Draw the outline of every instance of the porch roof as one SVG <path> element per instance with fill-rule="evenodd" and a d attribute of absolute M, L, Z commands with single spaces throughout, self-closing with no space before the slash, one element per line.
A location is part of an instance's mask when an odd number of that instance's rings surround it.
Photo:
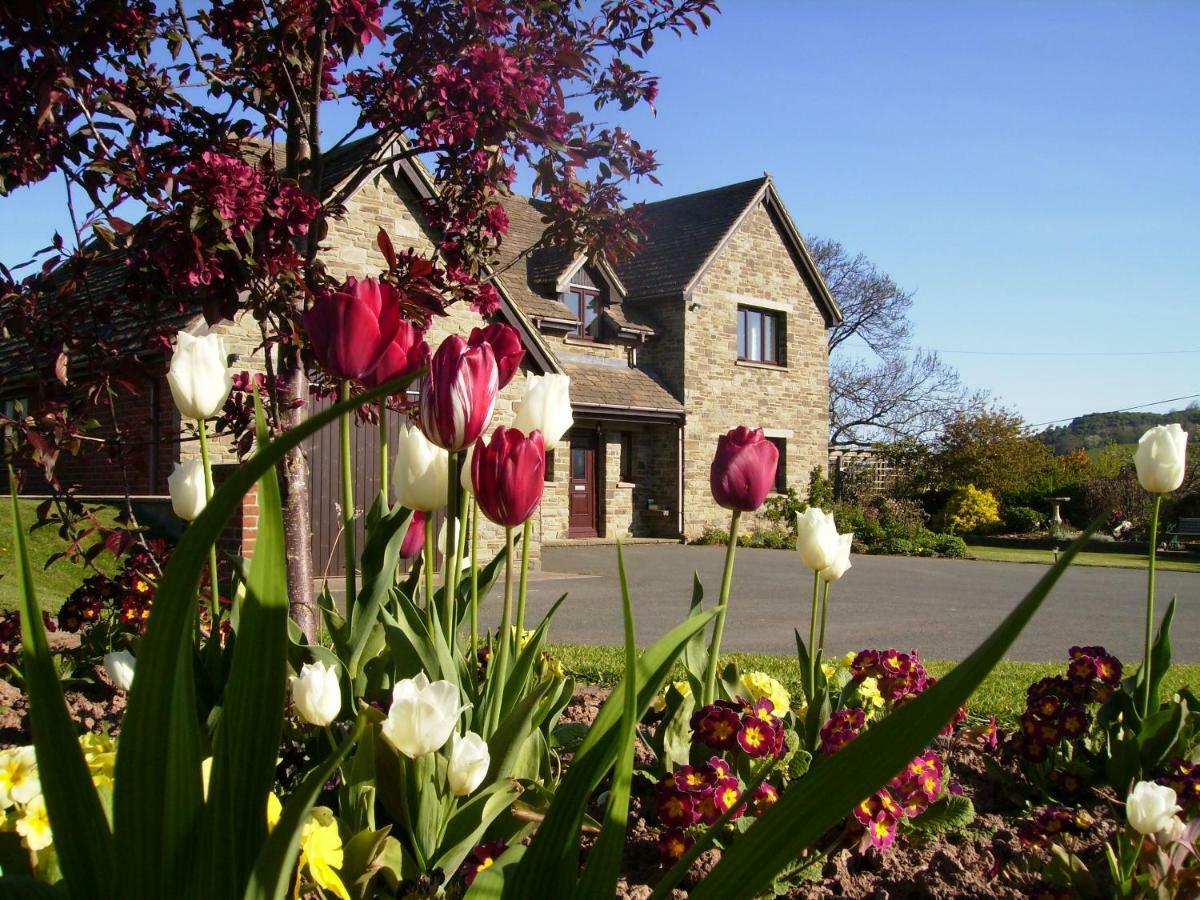
<path fill-rule="evenodd" d="M 685 409 L 655 374 L 643 368 L 631 368 L 624 364 L 613 365 L 605 361 L 591 362 L 576 358 L 561 361 L 564 370 L 571 378 L 571 397 L 573 405 L 580 407 L 610 408 L 623 414 L 635 414 L 639 412 L 664 418 L 682 418 Z"/>

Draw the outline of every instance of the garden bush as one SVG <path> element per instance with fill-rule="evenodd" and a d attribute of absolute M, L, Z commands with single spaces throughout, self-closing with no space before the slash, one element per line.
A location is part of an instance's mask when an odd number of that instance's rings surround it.
<path fill-rule="evenodd" d="M 977 489 L 973 484 L 968 484 L 951 495 L 941 516 L 941 520 L 944 530 L 949 533 L 981 533 L 992 529 L 1001 523 L 998 501 L 990 491 Z"/>
<path fill-rule="evenodd" d="M 1041 530 L 1045 523 L 1045 516 L 1038 510 L 1024 506 L 1008 506 L 1003 513 L 1003 526 L 1009 532 L 1019 534 L 1025 534 Z"/>
<path fill-rule="evenodd" d="M 939 555 L 949 558 L 964 558 L 967 554 L 967 545 L 960 536 L 948 534 L 937 534 L 934 538 L 933 547 Z"/>

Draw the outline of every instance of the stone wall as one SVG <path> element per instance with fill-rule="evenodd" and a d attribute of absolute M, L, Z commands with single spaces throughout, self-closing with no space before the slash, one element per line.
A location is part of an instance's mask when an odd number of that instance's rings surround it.
<path fill-rule="evenodd" d="M 827 465 L 828 362 L 824 319 L 770 212 L 762 204 L 750 213 L 696 286 L 691 299 L 696 308 L 686 311 L 685 398 L 687 421 L 685 440 L 685 536 L 695 538 L 708 526 L 727 528 L 729 515 L 711 499 L 708 472 L 718 435 L 739 424 L 764 428 L 769 435 L 786 441 L 784 465 L 788 485 L 804 493 L 812 467 Z M 737 306 L 760 306 L 784 313 L 784 360 L 779 366 L 742 362 L 737 359 Z M 743 520 L 743 527 L 754 527 L 754 521 Z"/>

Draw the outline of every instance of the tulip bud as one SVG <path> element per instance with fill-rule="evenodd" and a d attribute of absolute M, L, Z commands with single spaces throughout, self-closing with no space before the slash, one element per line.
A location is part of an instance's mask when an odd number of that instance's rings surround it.
<path fill-rule="evenodd" d="M 797 547 L 804 565 L 815 572 L 821 572 L 832 567 L 839 556 L 840 537 L 837 531 L 834 516 L 815 507 L 810 507 L 797 517 Z"/>
<path fill-rule="evenodd" d="M 401 545 L 400 556 L 404 559 L 412 559 L 421 554 L 424 544 L 424 526 L 426 519 L 426 512 L 417 509 L 413 514 Z"/>
<path fill-rule="evenodd" d="M 421 380 L 419 406 L 420 427 L 431 442 L 447 450 L 457 451 L 474 442 L 486 429 L 491 420 L 498 392 L 499 378 L 495 357 L 491 345 L 485 342 L 471 348 L 460 336 L 452 335 L 446 338 L 429 360 L 426 373 Z"/>
<path fill-rule="evenodd" d="M 381 729 L 384 736 L 398 751 L 410 758 L 415 759 L 440 749 L 449 738 L 464 707 L 460 705 L 458 688 L 449 681 L 441 680 L 431 683 L 422 671 L 413 678 L 401 680 L 394 687 L 391 707 Z"/>
<path fill-rule="evenodd" d="M 393 485 L 396 498 L 401 505 L 410 509 L 432 512 L 444 507 L 447 501 L 449 470 L 448 452 L 428 441 L 420 429 L 409 423 L 403 423 L 400 427 L 394 464 Z"/>
<path fill-rule="evenodd" d="M 377 282 L 374 278 L 359 279 L 348 277 L 338 292 L 322 296 L 304 316 L 304 326 L 314 354 L 323 369 L 335 378 L 359 380 L 370 374 L 392 347 L 402 323 L 399 294 L 391 284 Z"/>
<path fill-rule="evenodd" d="M 311 664 L 303 664 L 299 676 L 294 676 L 290 679 L 292 699 L 297 711 L 302 719 L 311 724 L 323 727 L 328 725 L 336 719 L 341 709 L 342 697 L 338 673 L 335 667 L 328 667 L 321 661 Z"/>
<path fill-rule="evenodd" d="M 527 377 L 525 393 L 516 409 L 513 427 L 527 435 L 536 430 L 542 432 L 545 447 L 548 452 L 554 450 L 562 438 L 573 425 L 572 409 L 569 397 L 570 377 L 565 375 L 551 373 L 544 375 L 531 375 Z"/>
<path fill-rule="evenodd" d="M 1151 835 L 1165 830 L 1171 827 L 1171 820 L 1180 809 L 1178 805 L 1176 792 L 1171 788 L 1150 782 L 1142 781 L 1136 784 L 1126 801 L 1126 812 L 1129 823 L 1134 830 L 1143 835 Z"/>
<path fill-rule="evenodd" d="M 759 507 L 774 487 L 778 458 L 778 448 L 766 439 L 761 428 L 752 430 L 740 425 L 719 438 L 715 455 L 710 468 L 710 486 L 714 498 L 719 505 L 727 509 L 751 512 Z"/>
<path fill-rule="evenodd" d="M 830 583 L 837 581 L 852 567 L 850 559 L 853 537 L 853 533 L 838 534 L 835 556 L 829 565 L 820 571 L 820 575 L 823 580 Z"/>
<path fill-rule="evenodd" d="M 204 509 L 207 501 L 204 469 L 201 460 L 191 459 L 176 464 L 168 480 L 168 487 L 173 511 L 180 518 L 186 521 L 194 521 Z"/>
<path fill-rule="evenodd" d="M 509 325 L 497 323 L 481 328 L 473 328 L 468 338 L 468 346 L 475 346 L 487 342 L 492 348 L 498 371 L 498 388 L 503 389 L 515 375 L 524 356 L 525 352 L 517 331 Z"/>
<path fill-rule="evenodd" d="M 544 488 L 545 454 L 541 433 L 535 430 L 528 438 L 515 428 L 497 427 L 488 444 L 482 438 L 477 442 L 472 462 L 472 476 L 475 496 L 479 508 L 489 520 L 503 527 L 513 527 L 523 524 L 533 513 L 541 501 Z"/>
<path fill-rule="evenodd" d="M 1178 423 L 1152 427 L 1141 436 L 1134 457 L 1134 461 L 1139 482 L 1144 489 L 1152 493 L 1168 493 L 1181 487 L 1185 473 L 1187 434 Z"/>
<path fill-rule="evenodd" d="M 402 320 L 391 343 L 388 345 L 375 368 L 361 378 L 361 382 L 366 388 L 371 389 L 415 372 L 423 366 L 429 350 L 423 338 L 424 331 L 407 320 Z"/>
<path fill-rule="evenodd" d="M 171 359 L 167 380 L 176 406 L 184 417 L 199 421 L 214 417 L 220 412 L 232 388 L 232 376 L 227 367 L 228 358 L 222 338 L 216 334 L 197 336 L 182 331 L 177 334 L 176 347 Z"/>
<path fill-rule="evenodd" d="M 116 652 L 111 652 L 104 655 L 103 664 L 106 672 L 116 688 L 121 691 L 128 691 L 133 683 L 135 673 L 136 659 L 127 649 Z"/>
<path fill-rule="evenodd" d="M 487 745 L 478 734 L 468 731 L 462 738 L 455 734 L 452 739 L 447 775 L 449 786 L 455 796 L 468 796 L 480 786 L 486 776 L 490 763 L 490 757 Z"/>

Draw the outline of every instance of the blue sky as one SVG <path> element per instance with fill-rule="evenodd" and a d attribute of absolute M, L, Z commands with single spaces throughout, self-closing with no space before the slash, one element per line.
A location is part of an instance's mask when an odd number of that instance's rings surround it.
<path fill-rule="evenodd" d="M 868 256 L 915 295 L 916 342 L 946 353 L 970 385 L 991 391 L 1034 423 L 1200 392 L 1200 352 L 1155 356 L 1114 355 L 1200 349 L 1200 122 L 1196 115 L 1196 85 L 1200 83 L 1200 4 L 1185 2 L 895 2 L 727 0 L 712 29 L 696 38 L 660 40 L 648 62 L 663 77 L 657 117 L 640 112 L 624 119 L 644 144 L 658 149 L 663 187 L 634 187 L 634 199 L 658 199 L 772 172 L 801 231 L 837 239 Z M 55 184 L 0 200 L 0 261 L 22 260 L 66 221 Z"/>

